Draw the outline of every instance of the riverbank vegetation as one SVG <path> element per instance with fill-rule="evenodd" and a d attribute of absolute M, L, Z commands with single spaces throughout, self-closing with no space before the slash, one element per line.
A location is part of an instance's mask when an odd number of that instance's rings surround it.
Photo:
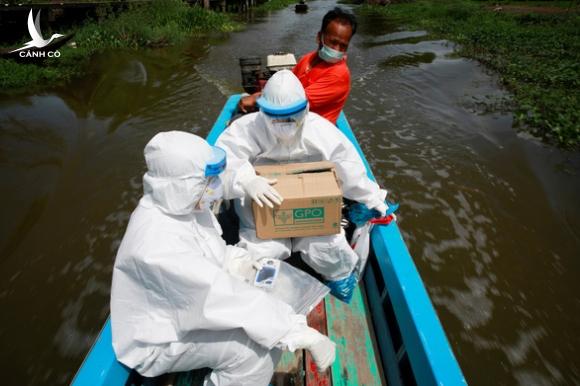
<path fill-rule="evenodd" d="M 256 9 L 259 11 L 272 11 L 281 9 L 286 7 L 292 4 L 295 4 L 299 1 L 295 0 L 269 0 L 265 2 L 260 4 Z"/>
<path fill-rule="evenodd" d="M 190 6 L 180 0 L 158 0 L 146 4 L 129 6 L 127 10 L 116 14 L 106 7 L 98 10 L 96 19 L 86 23 L 82 27 L 70 29 L 69 34 L 74 32 L 73 43 L 59 48 L 61 57 L 48 59 L 40 64 L 18 63 L 10 59 L 0 59 L 0 90 L 9 91 L 28 90 L 67 81 L 74 77 L 82 74 L 86 67 L 86 63 L 93 54 L 108 49 L 133 49 L 171 45 L 178 43 L 194 35 L 199 35 L 214 31 L 228 32 L 240 28 L 240 24 L 236 22 L 227 14 L 210 11 L 197 6 Z"/>
<path fill-rule="evenodd" d="M 0 59 L 0 92 L 9 92 L 32 91 L 68 81 L 83 74 L 87 67 L 87 63 L 93 54 L 110 49 L 134 49 L 160 47 L 177 44 L 193 36 L 207 34 L 213 32 L 228 32 L 241 29 L 243 25 L 235 14 L 211 11 L 196 5 L 192 6 L 181 0 L 157 0 L 148 3 L 140 4 L 127 3 L 127 9 L 121 12 L 114 12 L 110 6 L 103 6 L 97 9 L 97 17 L 80 27 L 65 32 L 58 30 L 62 34 L 74 33 L 73 42 L 59 49 L 61 56 L 34 63 L 18 62 L 11 59 Z M 258 12 L 273 11 L 295 3 L 295 0 L 267 0 L 253 9 Z M 15 47 L 0 47 L 0 51 L 8 51 Z"/>
<path fill-rule="evenodd" d="M 427 30 L 435 37 L 445 38 L 458 43 L 458 50 L 461 55 L 476 59 L 500 74 L 502 81 L 513 94 L 516 105 L 516 123 L 544 139 L 568 148 L 580 148 L 580 19 L 577 9 L 569 2 L 537 2 L 529 3 L 517 2 L 513 3 L 464 0 L 419 0 L 410 2 L 393 3 L 386 6 L 370 5 L 363 6 L 359 11 L 387 15 L 393 22 L 406 27 Z"/>

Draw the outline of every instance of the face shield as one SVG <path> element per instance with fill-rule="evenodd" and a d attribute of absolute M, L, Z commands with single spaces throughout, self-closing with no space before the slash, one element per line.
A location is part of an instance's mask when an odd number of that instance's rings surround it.
<path fill-rule="evenodd" d="M 222 198 L 223 196 L 223 187 L 222 182 L 219 176 L 226 168 L 226 154 L 223 149 L 214 146 L 212 149 L 213 152 L 212 157 L 205 167 L 205 187 L 202 192 L 197 203 L 194 207 L 194 211 L 202 211 L 210 208 L 212 203 Z"/>
<path fill-rule="evenodd" d="M 288 141 L 295 137 L 303 125 L 308 109 L 308 104 L 306 100 L 301 100 L 290 105 L 281 107 L 271 104 L 264 98 L 259 98 L 257 102 L 265 122 L 268 129 L 274 136 L 283 141 Z"/>
<path fill-rule="evenodd" d="M 212 203 L 222 198 L 223 196 L 223 187 L 221 179 L 217 176 L 213 176 L 208 178 L 205 188 L 198 201 L 194 208 L 194 211 L 203 211 L 211 208 Z"/>
<path fill-rule="evenodd" d="M 211 177 L 216 176 L 220 174 L 225 170 L 226 166 L 226 152 L 219 147 L 213 145 L 212 150 L 212 155 L 205 168 L 205 177 Z"/>

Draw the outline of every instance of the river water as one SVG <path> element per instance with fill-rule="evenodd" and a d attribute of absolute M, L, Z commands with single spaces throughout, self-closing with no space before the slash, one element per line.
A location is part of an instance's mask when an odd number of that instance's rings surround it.
<path fill-rule="evenodd" d="M 352 92 L 345 111 L 380 183 L 389 189 L 392 199 L 401 203 L 399 224 L 469 384 L 567 385 L 580 383 L 580 367 L 576 359 L 580 353 L 580 204 L 580 155 L 555 149 L 513 129 L 508 93 L 500 88 L 497 78 L 476 62 L 456 56 L 453 43 L 432 39 L 425 31 L 405 31 L 381 17 L 358 14 L 360 27 L 350 46 L 348 61 L 352 74 Z M 93 59 L 90 74 L 70 84 L 40 94 L 0 97 L 0 168 L 3 211 L 0 232 L 0 356 L 3 384 L 57 385 L 69 383 L 107 315 L 112 264 L 127 221 L 141 194 L 141 177 L 145 169 L 142 148 L 157 131 L 180 130 L 206 135 L 229 94 L 241 91 L 237 58 L 250 54 L 264 56 L 275 51 L 290 51 L 301 55 L 315 48 L 315 35 L 323 15 L 335 2 L 314 1 L 308 14 L 294 14 L 292 8 L 253 18 L 245 31 L 199 39 L 179 47 L 137 52 L 110 52 Z"/>

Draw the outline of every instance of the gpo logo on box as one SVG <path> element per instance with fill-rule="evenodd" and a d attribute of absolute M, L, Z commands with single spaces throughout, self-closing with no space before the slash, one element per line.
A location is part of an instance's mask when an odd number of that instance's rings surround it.
<path fill-rule="evenodd" d="M 294 209 L 294 218 L 301 218 L 306 219 L 313 218 L 324 217 L 324 208 L 320 207 L 316 208 L 302 208 Z"/>
<path fill-rule="evenodd" d="M 324 218 L 324 207 L 315 207 L 313 208 L 297 208 L 293 210 L 293 216 L 295 221 L 298 222 L 304 221 L 323 220 Z"/>

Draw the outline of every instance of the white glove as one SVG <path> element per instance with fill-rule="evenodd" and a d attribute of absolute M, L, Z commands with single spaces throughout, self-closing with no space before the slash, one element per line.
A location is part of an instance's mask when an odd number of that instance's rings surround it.
<path fill-rule="evenodd" d="M 276 183 L 277 179 L 267 179 L 260 176 L 256 176 L 240 183 L 244 190 L 260 208 L 265 204 L 272 209 L 274 204 L 281 205 L 283 198 L 271 185 Z"/>
<path fill-rule="evenodd" d="M 310 352 L 319 371 L 324 372 L 334 362 L 336 355 L 336 345 L 326 336 L 320 333 L 316 330 L 307 326 L 304 318 L 304 322 L 300 322 L 295 325 L 289 333 L 280 340 L 280 344 L 285 348 L 292 352 L 298 349 L 306 349 Z M 303 316 L 296 315 L 297 318 Z"/>
<path fill-rule="evenodd" d="M 371 208 L 372 209 L 374 209 L 380 212 L 382 218 L 383 217 L 386 215 L 386 214 L 388 207 L 386 203 L 385 202 L 381 202 L 381 203 Z"/>
<path fill-rule="evenodd" d="M 324 372 L 331 366 L 335 359 L 336 355 L 336 344 L 327 337 L 319 333 L 322 338 L 316 343 L 312 345 L 308 348 L 315 362 L 319 372 Z"/>
<path fill-rule="evenodd" d="M 381 213 L 381 217 L 385 217 L 388 209 L 388 206 L 385 204 L 387 203 L 382 203 L 370 209 L 374 209 L 380 212 Z M 395 213 L 392 213 L 391 216 L 393 217 L 393 221 L 397 222 L 397 217 Z"/>
<path fill-rule="evenodd" d="M 260 262 L 255 260 L 248 255 L 231 258 L 226 262 L 224 267 L 227 272 L 231 275 L 240 279 L 244 281 L 251 282 L 255 276 L 257 271 L 261 269 L 262 265 Z"/>
<path fill-rule="evenodd" d="M 388 206 L 385 201 L 388 194 L 386 190 L 382 189 L 380 189 L 379 194 L 377 197 L 378 202 L 380 203 L 369 209 L 374 209 L 380 212 L 381 217 L 385 216 L 388 209 Z"/>

